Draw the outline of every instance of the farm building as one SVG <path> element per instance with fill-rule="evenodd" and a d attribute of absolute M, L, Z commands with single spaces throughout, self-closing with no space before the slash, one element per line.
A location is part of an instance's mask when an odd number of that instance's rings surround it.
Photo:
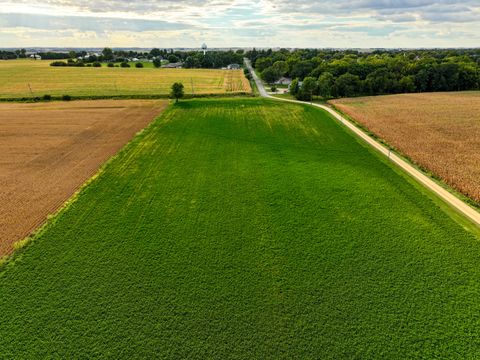
<path fill-rule="evenodd" d="M 227 66 L 227 69 L 230 70 L 237 70 L 241 68 L 242 67 L 238 64 L 231 64 Z"/>
<path fill-rule="evenodd" d="M 176 63 L 170 63 L 162 66 L 162 68 L 182 68 L 183 64 L 182 62 L 178 62 Z"/>
<path fill-rule="evenodd" d="M 281 77 L 280 79 L 273 83 L 276 85 L 291 85 L 289 84 L 293 81 L 291 80 L 293 79 L 285 77 Z"/>

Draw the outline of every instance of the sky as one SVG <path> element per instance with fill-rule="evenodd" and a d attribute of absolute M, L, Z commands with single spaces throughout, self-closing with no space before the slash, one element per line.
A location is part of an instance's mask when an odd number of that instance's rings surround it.
<path fill-rule="evenodd" d="M 158 47 L 162 48 L 179 47 L 199 47 L 204 41 L 210 47 L 303 47 L 318 48 L 333 47 L 337 48 L 454 47 L 480 47 L 480 0 L 316 0 L 90 0 L 0 0 L 0 47 Z"/>

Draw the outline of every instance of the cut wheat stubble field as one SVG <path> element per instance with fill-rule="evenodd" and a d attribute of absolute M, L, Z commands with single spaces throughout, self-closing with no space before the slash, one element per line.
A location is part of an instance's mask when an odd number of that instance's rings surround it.
<path fill-rule="evenodd" d="M 0 183 L 0 256 L 11 253 L 15 242 L 27 236 L 44 221 L 48 215 L 56 211 L 85 181 L 95 174 L 103 163 L 118 151 L 139 131 L 149 124 L 167 105 L 168 101 L 118 101 L 104 100 L 57 103 L 19 104 L 20 103 L 0 104 Z"/>
<path fill-rule="evenodd" d="M 77 97 L 146 96 L 167 96 L 170 92 L 171 85 L 175 82 L 182 82 L 185 87 L 185 93 L 198 95 L 215 94 L 242 94 L 251 93 L 251 87 L 242 70 L 200 69 L 189 69 L 121 68 L 65 67 L 49 67 L 50 61 L 14 60 L 0 61 L 0 99 L 30 97 L 41 97 L 46 94 L 54 96 L 61 96 L 66 94 Z"/>
<path fill-rule="evenodd" d="M 437 93 L 409 94 L 343 99 L 331 101 L 336 107 L 353 118 L 373 133 L 410 158 L 413 162 L 426 169 L 466 196 L 479 203 L 480 199 L 480 92 L 458 92 L 456 93 Z"/>

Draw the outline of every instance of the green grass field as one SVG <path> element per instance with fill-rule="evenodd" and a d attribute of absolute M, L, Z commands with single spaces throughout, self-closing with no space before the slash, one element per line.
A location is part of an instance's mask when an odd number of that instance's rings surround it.
<path fill-rule="evenodd" d="M 84 67 L 52 67 L 48 65 L 53 61 L 15 60 L 0 60 L 0 99 L 41 97 L 46 94 L 57 96 L 67 95 L 79 97 L 137 96 L 169 96 L 171 85 L 175 82 L 182 82 L 185 87 L 185 95 L 251 93 L 249 82 L 245 77 L 242 70 L 192 69 L 156 69 L 151 65 L 145 68 L 135 68 L 133 62 L 131 68 L 109 68 L 104 66 L 100 68 Z"/>
<path fill-rule="evenodd" d="M 184 101 L 170 108 L 108 164 L 103 173 L 24 250 L 0 272 L 0 350 L 3 358 L 241 358 L 245 359 L 362 358 L 475 358 L 480 352 L 480 235 L 461 226 L 439 208 L 436 201 L 356 140 L 321 110 L 306 106 L 254 99 Z"/>

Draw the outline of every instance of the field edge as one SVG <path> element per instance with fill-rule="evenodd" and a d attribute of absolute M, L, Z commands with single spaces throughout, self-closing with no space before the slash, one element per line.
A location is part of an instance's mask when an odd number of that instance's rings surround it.
<path fill-rule="evenodd" d="M 468 205 L 471 206 L 478 211 L 480 211 L 480 203 L 466 196 L 446 183 L 445 181 L 424 167 L 420 166 L 405 154 L 400 151 L 385 140 L 370 130 L 365 126 L 352 117 L 341 110 L 329 100 L 326 104 L 331 108 L 342 116 L 353 125 L 362 131 L 371 138 L 387 148 L 392 152 L 427 177 L 456 197 Z"/>
<path fill-rule="evenodd" d="M 36 239 L 44 233 L 57 222 L 60 217 L 70 208 L 89 187 L 93 183 L 101 178 L 105 171 L 111 164 L 116 159 L 122 155 L 126 151 L 137 141 L 141 138 L 144 133 L 165 113 L 170 111 L 172 103 L 169 103 L 162 112 L 152 119 L 148 125 L 134 134 L 134 135 L 128 142 L 123 145 L 119 151 L 105 161 L 96 172 L 81 185 L 55 212 L 47 216 L 45 221 L 41 224 L 27 236 L 13 243 L 13 251 L 9 254 L 0 257 L 0 277 L 8 267 L 12 266 L 21 259 L 22 253 L 35 243 Z"/>

